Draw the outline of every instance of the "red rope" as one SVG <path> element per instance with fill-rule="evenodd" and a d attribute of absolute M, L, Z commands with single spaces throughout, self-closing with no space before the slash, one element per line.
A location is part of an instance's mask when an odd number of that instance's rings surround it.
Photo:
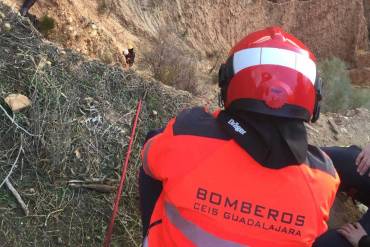
<path fill-rule="evenodd" d="M 136 115 L 134 121 L 132 130 L 129 144 L 125 160 L 123 164 L 122 163 L 123 166 L 121 178 L 115 200 L 112 214 L 108 228 L 106 232 L 103 246 L 105 247 L 109 247 L 110 246 L 113 230 L 115 219 L 117 215 L 119 207 L 120 200 L 121 198 L 126 176 L 128 164 L 131 152 L 131 150 L 134 138 L 138 120 L 139 115 L 141 111 L 142 105 L 142 101 L 140 98 L 137 105 Z"/>

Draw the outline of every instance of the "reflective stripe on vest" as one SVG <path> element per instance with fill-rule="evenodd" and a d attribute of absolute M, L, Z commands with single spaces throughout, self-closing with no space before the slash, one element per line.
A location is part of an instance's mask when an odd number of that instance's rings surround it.
<path fill-rule="evenodd" d="M 205 231 L 195 224 L 182 217 L 178 211 L 175 206 L 167 202 L 165 204 L 165 210 L 168 217 L 171 223 L 194 244 L 198 247 L 247 247 L 247 245 L 242 245 L 228 240 L 222 239 L 210 233 Z M 144 244 L 145 247 L 145 241 Z"/>
<path fill-rule="evenodd" d="M 149 247 L 149 244 L 148 237 L 145 237 L 143 245 L 143 247 Z"/>

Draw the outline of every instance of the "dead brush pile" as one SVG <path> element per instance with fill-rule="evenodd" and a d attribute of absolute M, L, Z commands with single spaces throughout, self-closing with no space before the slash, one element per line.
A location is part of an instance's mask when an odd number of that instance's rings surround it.
<path fill-rule="evenodd" d="M 19 113 L 8 112 L 9 117 L 0 109 L 0 183 L 4 180 L 15 162 L 10 180 L 28 206 L 30 213 L 26 218 L 9 191 L 3 186 L 0 190 L 0 246 L 101 246 L 108 221 L 111 213 L 114 193 L 103 193 L 88 189 L 72 187 L 67 183 L 71 180 L 80 180 L 90 184 L 105 184 L 110 188 L 119 180 L 121 165 L 130 134 L 130 128 L 138 97 L 144 97 L 144 104 L 136 137 L 123 199 L 124 205 L 116 222 L 113 242 L 113 246 L 140 246 L 140 227 L 136 174 L 140 164 L 139 151 L 148 130 L 160 127 L 181 109 L 189 106 L 192 99 L 190 94 L 165 88 L 155 81 L 145 81 L 131 71 L 124 71 L 118 66 L 107 66 L 97 61 L 91 61 L 69 50 L 63 50 L 42 41 L 39 35 L 27 20 L 23 19 L 0 3 L 0 10 L 7 16 L 2 20 L 10 23 L 11 31 L 0 31 L 0 99 L 12 93 L 21 93 L 30 98 L 33 106 Z"/>

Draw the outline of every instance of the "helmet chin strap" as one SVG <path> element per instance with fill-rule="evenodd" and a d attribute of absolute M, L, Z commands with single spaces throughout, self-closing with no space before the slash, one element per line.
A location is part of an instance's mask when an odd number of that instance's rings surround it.
<path fill-rule="evenodd" d="M 321 107 L 322 94 L 323 86 L 322 78 L 318 75 L 317 74 L 317 78 L 315 82 L 315 88 L 316 96 L 314 109 L 313 114 L 311 120 L 312 123 L 314 123 L 319 119 Z"/>
<path fill-rule="evenodd" d="M 224 108 L 224 102 L 221 91 L 218 93 L 218 105 L 220 108 Z"/>

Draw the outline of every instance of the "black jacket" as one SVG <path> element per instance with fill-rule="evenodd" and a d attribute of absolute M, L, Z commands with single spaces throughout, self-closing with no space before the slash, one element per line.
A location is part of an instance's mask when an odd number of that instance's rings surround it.
<path fill-rule="evenodd" d="M 368 236 L 364 236 L 359 242 L 358 246 L 361 247 L 370 247 L 370 237 Z"/>

